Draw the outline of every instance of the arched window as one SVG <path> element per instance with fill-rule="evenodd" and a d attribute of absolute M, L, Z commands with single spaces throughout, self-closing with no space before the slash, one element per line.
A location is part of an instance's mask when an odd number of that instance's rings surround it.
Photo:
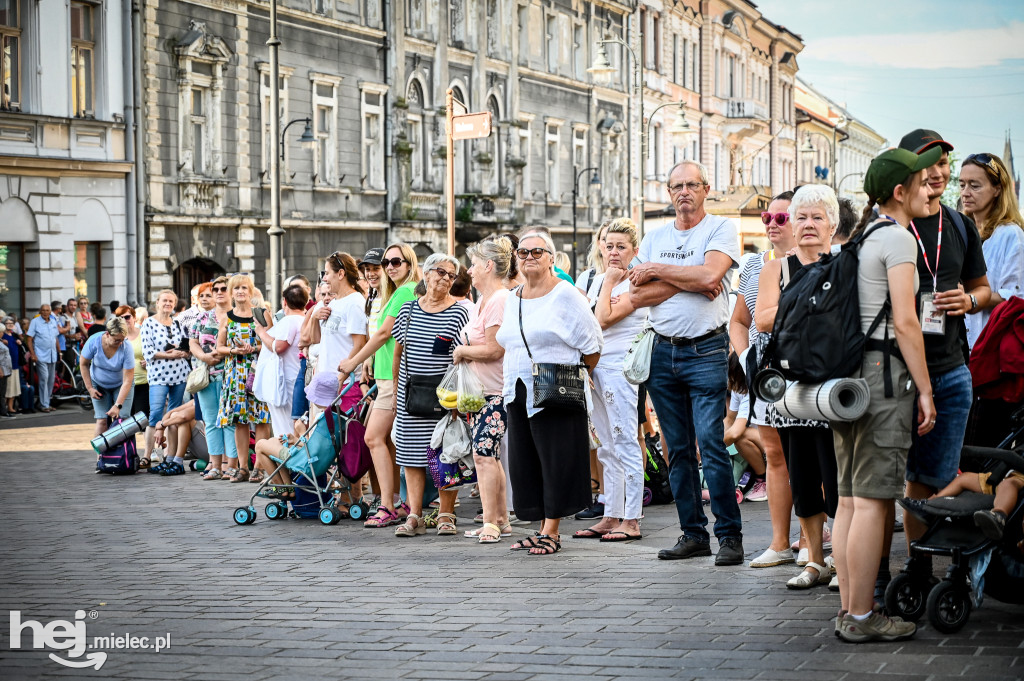
<path fill-rule="evenodd" d="M 501 147 L 501 136 L 498 123 L 501 119 L 498 98 L 492 94 L 487 101 L 487 109 L 491 115 L 491 136 L 486 140 L 487 150 L 491 157 L 491 165 L 486 177 L 484 189 L 485 193 L 495 194 L 500 191 L 502 179 L 503 155 Z"/>
<path fill-rule="evenodd" d="M 427 157 L 428 151 L 426 140 L 423 116 L 424 106 L 424 94 L 422 86 L 418 79 L 414 79 L 409 82 L 406 97 L 408 108 L 407 122 L 408 142 L 412 146 L 410 164 L 411 188 L 415 190 L 423 189 L 428 161 Z"/>

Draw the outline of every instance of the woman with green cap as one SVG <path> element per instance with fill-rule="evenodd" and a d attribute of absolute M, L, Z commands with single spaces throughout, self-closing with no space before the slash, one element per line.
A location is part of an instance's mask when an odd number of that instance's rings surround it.
<path fill-rule="evenodd" d="M 916 626 L 874 611 L 873 591 L 884 541 L 888 506 L 903 496 L 905 468 L 912 427 L 921 435 L 935 427 L 935 409 L 914 296 L 919 285 L 916 267 L 916 241 L 906 228 L 911 220 L 928 214 L 928 189 L 924 169 L 934 165 L 942 150 L 932 148 L 919 155 L 904 149 L 887 149 L 872 161 L 865 175 L 864 189 L 869 202 L 851 240 L 864 234 L 860 248 L 857 281 L 862 330 L 866 333 L 887 300 L 891 301 L 891 312 L 868 337 L 859 376 L 867 380 L 870 390 L 870 406 L 864 416 L 852 423 L 832 423 L 838 471 L 839 504 L 833 530 L 833 550 L 839 583 L 842 607 L 836 621 L 836 634 L 847 642 L 894 641 L 913 636 Z M 916 400 L 918 424 L 912 423 Z"/>

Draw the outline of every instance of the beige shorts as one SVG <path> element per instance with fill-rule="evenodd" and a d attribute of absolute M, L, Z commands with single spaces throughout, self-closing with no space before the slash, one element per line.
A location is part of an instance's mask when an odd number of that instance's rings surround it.
<path fill-rule="evenodd" d="M 989 482 L 991 472 L 984 472 L 982 473 L 978 473 L 978 477 L 982 493 L 987 494 L 995 494 L 995 489 Z M 1013 478 L 1024 482 L 1024 474 L 1016 471 L 1010 471 L 1004 478 L 1004 480 Z"/>
<path fill-rule="evenodd" d="M 912 438 L 912 425 L 916 388 L 910 381 L 910 375 L 903 362 L 893 356 L 891 363 L 894 397 L 886 398 L 884 394 L 882 352 L 865 352 L 860 372 L 854 376 L 866 378 L 870 391 L 870 405 L 866 414 L 854 423 L 832 422 L 838 473 L 838 496 L 884 499 L 903 498 L 907 458 Z"/>
<path fill-rule="evenodd" d="M 390 380 L 376 379 L 377 393 L 373 403 L 373 409 L 388 410 L 392 410 L 394 398 L 394 381 Z"/>

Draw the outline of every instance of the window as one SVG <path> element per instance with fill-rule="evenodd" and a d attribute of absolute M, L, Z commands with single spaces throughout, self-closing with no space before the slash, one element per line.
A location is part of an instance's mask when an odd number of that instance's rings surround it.
<path fill-rule="evenodd" d="M 693 52 L 693 57 L 691 62 L 690 79 L 690 89 L 699 93 L 701 89 L 699 71 L 699 52 L 697 44 L 693 44 L 692 50 Z"/>
<path fill-rule="evenodd" d="M 549 201 L 559 202 L 559 165 L 560 123 L 547 122 L 545 126 L 545 154 L 547 174 L 546 179 L 546 186 Z"/>
<path fill-rule="evenodd" d="M 190 113 L 190 129 L 193 152 L 192 167 L 195 174 L 207 175 L 208 143 L 207 129 L 208 130 L 206 113 L 209 108 L 206 102 L 208 98 L 208 88 L 192 87 L 190 93 L 191 102 Z"/>
<path fill-rule="evenodd" d="M 726 95 L 731 98 L 736 96 L 736 61 L 734 55 L 728 55 L 726 61 Z"/>
<path fill-rule="evenodd" d="M 576 127 L 573 131 L 573 163 L 576 173 L 586 167 L 588 161 L 587 150 L 587 127 Z"/>
<path fill-rule="evenodd" d="M 713 188 L 717 189 L 721 187 L 720 176 L 721 169 L 720 166 L 720 161 L 721 149 L 720 144 L 716 142 L 714 146 L 714 156 L 713 179 L 712 177 L 713 184 Z"/>
<path fill-rule="evenodd" d="M 410 161 L 411 189 L 423 189 L 427 164 L 423 114 L 425 104 L 423 90 L 418 80 L 413 80 L 408 87 L 406 97 L 409 108 L 407 116 L 407 128 L 408 142 L 411 148 Z"/>
<path fill-rule="evenodd" d="M 385 190 L 384 163 L 383 116 L 383 100 L 388 86 L 369 83 L 361 83 L 362 96 L 361 101 L 361 153 L 362 185 L 364 189 Z"/>
<path fill-rule="evenodd" d="M 312 0 L 312 11 L 317 14 L 323 15 L 327 15 L 328 11 L 328 0 Z"/>
<path fill-rule="evenodd" d="M 502 43 L 501 26 L 504 13 L 501 8 L 501 0 L 486 0 L 486 7 L 487 21 L 486 34 L 487 52 L 488 56 L 502 58 L 505 51 Z"/>
<path fill-rule="evenodd" d="M 19 243 L 0 243 L 0 309 L 5 310 L 8 314 L 20 317 L 25 314 L 25 298 L 24 283 L 25 279 L 24 264 L 24 245 Z"/>
<path fill-rule="evenodd" d="M 100 300 L 102 294 L 101 289 L 102 282 L 100 262 L 101 244 L 97 242 L 75 242 L 74 276 L 74 288 L 76 296 L 87 296 L 92 300 Z"/>
<path fill-rule="evenodd" d="M 721 57 L 720 53 L 717 49 L 714 53 L 714 72 L 713 91 L 716 97 L 721 95 L 720 77 L 721 65 Z"/>
<path fill-rule="evenodd" d="M 21 28 L 19 12 L 19 0 L 0 0 L 0 77 L 2 77 L 2 90 L 0 90 L 0 110 L 13 110 L 17 111 L 21 109 L 21 80 L 20 76 L 21 56 L 20 48 L 21 42 Z"/>
<path fill-rule="evenodd" d="M 573 30 L 573 49 L 574 77 L 578 80 L 586 80 L 587 56 L 586 25 L 581 23 L 576 23 Z"/>
<path fill-rule="evenodd" d="M 546 17 L 546 38 L 547 60 L 548 73 L 556 73 L 558 65 L 558 33 L 557 16 L 553 14 Z"/>
<path fill-rule="evenodd" d="M 672 39 L 672 56 L 671 77 L 673 83 L 680 83 L 679 74 L 679 37 L 677 34 L 673 34 Z"/>
<path fill-rule="evenodd" d="M 94 7 L 90 4 L 72 1 L 71 6 L 71 95 L 74 117 L 93 117 L 95 112 L 95 102 L 94 63 L 96 46 L 95 42 Z"/>
<path fill-rule="evenodd" d="M 674 81 L 685 87 L 689 87 L 688 71 L 690 44 L 689 39 L 682 39 L 682 46 L 680 52 L 681 62 L 679 66 L 679 77 Z M 674 36 L 674 38 L 678 41 L 678 36 Z M 679 49 L 677 44 L 676 49 Z"/>
<path fill-rule="evenodd" d="M 281 162 L 281 177 L 286 177 L 288 164 L 290 157 L 289 146 L 285 144 L 279 147 L 280 140 L 274 140 L 271 135 L 271 75 L 269 71 L 269 64 L 265 63 L 258 64 L 261 73 L 260 80 L 261 121 L 262 132 L 261 153 L 263 176 L 267 182 L 270 178 L 270 167 L 272 154 L 282 153 L 284 158 Z M 288 81 L 293 69 L 281 67 L 279 82 L 279 108 L 278 116 L 280 133 L 288 122 L 287 113 L 289 109 L 289 94 Z"/>
<path fill-rule="evenodd" d="M 449 0 L 450 39 L 454 47 L 465 47 L 466 35 L 466 23 L 465 0 Z"/>
<path fill-rule="evenodd" d="M 224 174 L 221 158 L 222 143 L 221 122 L 221 97 L 224 80 L 224 68 L 231 55 L 222 41 L 215 37 L 207 36 L 204 25 L 192 22 L 190 26 L 191 33 L 196 36 L 190 44 L 177 46 L 178 120 L 178 151 L 180 162 L 179 172 L 186 177 L 193 175 L 210 177 Z"/>
<path fill-rule="evenodd" d="M 421 35 L 426 32 L 426 22 L 427 12 L 426 7 L 427 3 L 426 0 L 407 0 L 406 7 L 406 30 L 408 34 L 417 35 Z"/>
<path fill-rule="evenodd" d="M 316 143 L 314 150 L 314 184 L 335 185 L 338 179 L 337 166 L 337 151 L 338 147 L 336 126 L 337 92 L 341 79 L 319 74 L 311 74 L 312 83 L 313 123 L 313 130 Z"/>
<path fill-rule="evenodd" d="M 490 167 L 484 167 L 484 189 L 485 193 L 497 194 L 500 189 L 503 160 L 501 150 L 501 137 L 499 128 L 500 114 L 500 108 L 497 97 L 491 95 L 487 101 L 487 110 L 491 113 L 492 123 L 492 133 L 487 139 L 482 141 L 491 159 Z"/>

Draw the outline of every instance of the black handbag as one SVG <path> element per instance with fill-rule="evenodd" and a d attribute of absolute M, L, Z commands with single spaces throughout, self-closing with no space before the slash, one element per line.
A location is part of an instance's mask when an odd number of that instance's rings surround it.
<path fill-rule="evenodd" d="M 440 404 L 436 391 L 445 375 L 413 375 L 408 372 L 408 365 L 406 360 L 407 350 L 403 347 L 400 369 L 404 366 L 407 378 L 405 387 L 404 406 L 406 413 L 412 416 L 424 418 L 438 418 L 447 412 Z M 418 305 L 414 300 L 406 325 L 406 342 L 403 346 L 408 344 L 412 315 Z"/>
<path fill-rule="evenodd" d="M 521 336 L 532 365 L 533 385 L 533 406 L 537 408 L 552 407 L 586 412 L 586 399 L 585 394 L 587 377 L 585 364 L 535 363 L 524 333 L 522 319 L 522 289 L 518 291 L 519 300 L 519 323 Z"/>

